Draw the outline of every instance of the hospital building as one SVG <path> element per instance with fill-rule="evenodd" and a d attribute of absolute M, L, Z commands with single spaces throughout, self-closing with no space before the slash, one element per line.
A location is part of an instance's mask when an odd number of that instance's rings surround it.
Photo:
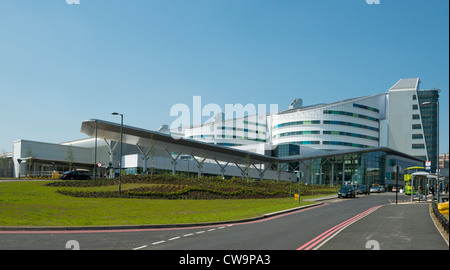
<path fill-rule="evenodd" d="M 222 114 L 216 115 L 213 120 L 206 123 L 173 129 L 166 125 L 155 131 L 95 119 L 86 120 L 81 123 L 81 130 L 88 138 L 75 141 L 60 143 L 39 142 L 25 139 L 13 141 L 13 152 L 2 156 L 9 160 L 9 173 L 14 177 L 36 174 L 44 175 L 52 172 L 73 169 L 84 169 L 102 176 L 118 175 L 120 163 L 123 171 L 128 174 L 155 173 L 179 173 L 189 175 L 221 175 L 225 178 L 236 176 L 260 179 L 299 180 L 313 184 L 330 184 L 347 182 L 359 184 L 379 184 L 388 187 L 393 185 L 393 165 L 399 165 L 403 168 L 414 166 L 424 166 L 425 161 L 431 161 L 431 171 L 436 172 L 438 144 L 438 111 L 439 89 L 420 89 L 420 78 L 399 79 L 390 89 L 381 90 L 378 94 L 347 99 L 326 104 L 303 105 L 303 97 L 299 94 L 294 94 L 292 102 L 287 110 L 228 119 Z M 122 136 L 122 156 L 119 151 Z"/>

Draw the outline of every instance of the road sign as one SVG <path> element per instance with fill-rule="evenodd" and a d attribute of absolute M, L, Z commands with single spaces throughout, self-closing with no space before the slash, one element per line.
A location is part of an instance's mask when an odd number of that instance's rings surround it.
<path fill-rule="evenodd" d="M 426 171 L 430 171 L 431 169 L 431 161 L 426 161 L 425 163 Z"/>
<path fill-rule="evenodd" d="M 393 168 L 393 171 L 396 172 L 401 172 L 402 168 L 401 166 L 397 165 L 396 164 Z"/>
<path fill-rule="evenodd" d="M 102 167 L 102 163 L 99 162 L 97 165 L 97 167 L 100 167 L 98 168 Z"/>

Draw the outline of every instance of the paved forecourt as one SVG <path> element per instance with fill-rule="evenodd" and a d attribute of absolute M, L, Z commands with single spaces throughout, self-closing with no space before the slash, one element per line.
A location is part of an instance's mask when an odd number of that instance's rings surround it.
<path fill-rule="evenodd" d="M 370 249 L 393 250 L 448 250 L 449 246 L 433 222 L 430 215 L 430 207 L 429 203 L 405 203 L 401 204 L 386 204 L 357 222 L 352 224 L 324 243 L 317 249 L 322 250 L 359 250 Z"/>

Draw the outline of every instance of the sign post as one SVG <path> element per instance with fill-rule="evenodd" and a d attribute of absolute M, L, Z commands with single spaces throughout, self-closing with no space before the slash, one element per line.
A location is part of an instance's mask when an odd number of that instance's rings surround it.
<path fill-rule="evenodd" d="M 301 179 L 303 176 L 303 171 L 299 171 L 298 174 L 299 172 L 298 187 L 298 203 L 300 206 L 300 187 Z"/>
<path fill-rule="evenodd" d="M 425 163 L 426 171 L 430 172 L 431 170 L 431 161 L 426 161 Z"/>
<path fill-rule="evenodd" d="M 398 197 L 398 180 L 399 172 L 400 172 L 402 168 L 398 165 L 396 165 L 394 166 L 394 170 L 396 173 L 396 203 L 397 205 Z"/>

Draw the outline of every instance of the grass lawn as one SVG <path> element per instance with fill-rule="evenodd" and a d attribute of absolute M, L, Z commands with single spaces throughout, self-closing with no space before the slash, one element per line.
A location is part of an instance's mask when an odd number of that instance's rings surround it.
<path fill-rule="evenodd" d="M 204 222 L 225 221 L 249 218 L 298 206 L 298 202 L 293 199 L 286 198 L 266 199 L 244 199 L 196 200 L 171 200 L 108 198 L 77 198 L 56 193 L 57 187 L 44 186 L 50 181 L 19 181 L 17 182 L 6 182 L 0 183 L 0 226 L 84 226 L 107 225 L 134 225 L 157 224 L 174 224 Z M 89 189 L 115 190 L 118 186 L 108 186 L 106 187 L 85 187 Z M 136 187 L 137 184 L 122 184 L 122 190 Z M 302 201 L 300 205 L 307 205 L 312 203 Z M 301 198 L 306 199 L 307 195 Z"/>

